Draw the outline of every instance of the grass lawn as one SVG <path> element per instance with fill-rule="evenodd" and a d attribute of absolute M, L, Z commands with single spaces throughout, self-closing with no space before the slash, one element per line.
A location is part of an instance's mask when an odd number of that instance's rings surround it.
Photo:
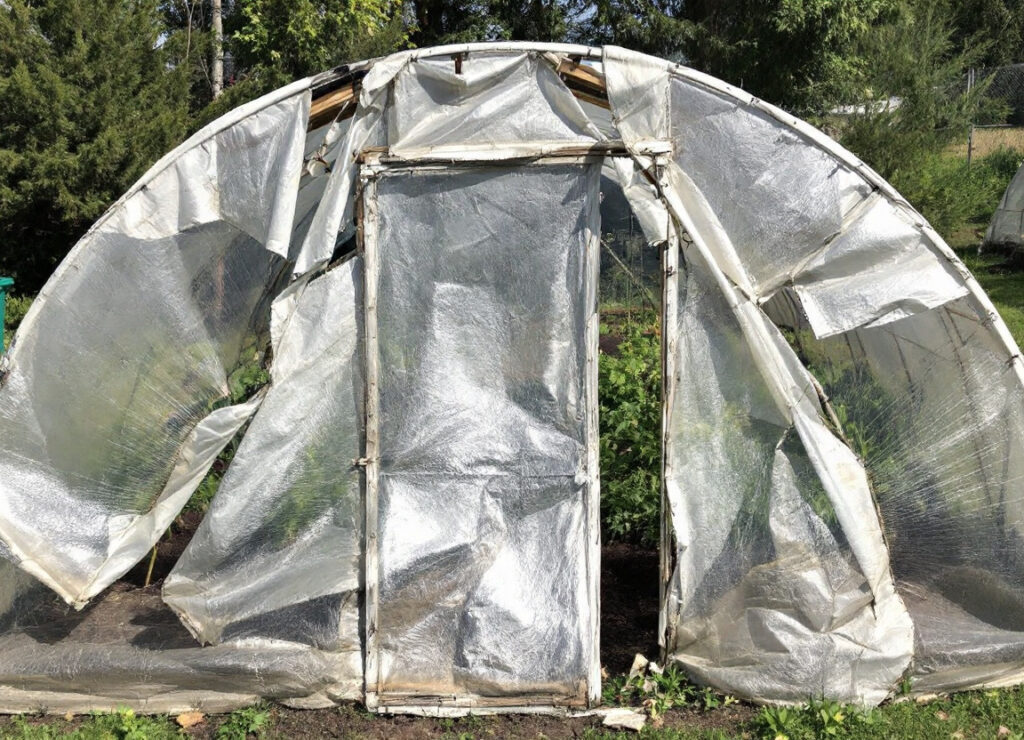
<path fill-rule="evenodd" d="M 1024 269 L 1021 265 L 1011 266 L 1007 265 L 1005 256 L 995 254 L 986 254 L 978 255 L 976 249 L 957 249 L 961 258 L 975 276 L 991 299 L 1019 345 L 1024 345 Z"/>

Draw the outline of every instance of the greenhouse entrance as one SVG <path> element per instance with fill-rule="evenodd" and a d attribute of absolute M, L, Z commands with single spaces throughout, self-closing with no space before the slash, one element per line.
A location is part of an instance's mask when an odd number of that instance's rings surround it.
<path fill-rule="evenodd" d="M 362 167 L 362 213 L 366 295 L 367 419 L 366 671 L 368 704 L 386 707 L 435 703 L 447 705 L 585 705 L 599 694 L 598 618 L 597 321 L 601 155 L 547 157 L 512 166 L 481 163 L 442 168 L 371 160 Z"/>

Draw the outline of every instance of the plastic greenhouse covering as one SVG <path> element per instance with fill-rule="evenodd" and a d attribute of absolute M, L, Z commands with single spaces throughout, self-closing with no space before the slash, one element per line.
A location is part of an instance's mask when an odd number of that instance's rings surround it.
<path fill-rule="evenodd" d="M 416 50 L 332 70 L 241 107 L 202 130 L 155 165 L 80 241 L 35 301 L 0 368 L 0 711 L 80 711 L 128 705 L 144 710 L 223 709 L 264 698 L 312 708 L 354 698 L 381 712 L 580 711 L 600 701 L 600 525 L 597 417 L 598 294 L 601 178 L 617 182 L 662 260 L 664 415 L 661 642 L 665 657 L 699 682 L 760 703 L 800 702 L 815 694 L 871 706 L 908 684 L 916 695 L 1024 682 L 1024 369 L 1018 348 L 986 296 L 946 244 L 889 185 L 830 139 L 787 114 L 694 70 L 617 48 L 503 43 Z M 234 455 L 197 531 L 159 589 L 134 588 L 119 580 L 149 554 L 229 445 Z M 254 368 L 269 373 L 261 390 L 246 394 Z"/>
<path fill-rule="evenodd" d="M 1019 251 L 1024 245 L 1024 164 L 1018 170 L 1008 186 L 992 219 L 986 231 L 983 246 L 1008 247 Z"/>

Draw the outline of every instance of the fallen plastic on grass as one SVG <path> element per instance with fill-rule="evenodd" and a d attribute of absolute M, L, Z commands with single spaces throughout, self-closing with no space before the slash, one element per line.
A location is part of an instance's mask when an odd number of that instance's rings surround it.
<path fill-rule="evenodd" d="M 35 301 L 0 369 L 0 552 L 5 560 L 0 603 L 0 711 L 136 708 L 149 711 L 219 710 L 266 698 L 311 707 L 357 698 L 375 711 L 432 714 L 588 711 L 600 698 L 597 418 L 597 311 L 602 177 L 623 190 L 651 242 L 663 245 L 664 459 L 661 662 L 728 694 L 764 703 L 798 703 L 811 696 L 876 705 L 908 678 L 919 693 L 1024 681 L 1024 371 L 1018 349 L 984 293 L 944 242 L 890 186 L 823 134 L 738 90 L 695 71 L 620 49 L 505 43 L 414 50 L 305 79 L 225 115 L 161 160 L 81 240 Z M 242 428 L 245 433 L 209 510 L 159 593 L 117 587 L 117 580 L 150 551 L 215 459 Z M 269 365 L 270 386 L 246 401 L 231 403 L 233 378 L 259 361 Z"/>

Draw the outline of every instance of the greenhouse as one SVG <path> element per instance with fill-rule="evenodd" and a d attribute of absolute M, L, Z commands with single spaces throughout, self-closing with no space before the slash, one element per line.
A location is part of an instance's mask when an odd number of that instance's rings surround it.
<path fill-rule="evenodd" d="M 65 712 L 128 706 L 147 711 L 230 708 L 263 698 L 308 708 L 354 699 L 381 713 L 582 712 L 600 703 L 600 487 L 597 392 L 601 193 L 619 191 L 661 257 L 664 444 L 660 626 L 662 657 L 702 684 L 760 703 L 801 702 L 814 695 L 872 706 L 901 690 L 922 694 L 1024 682 L 1024 363 L 1002 320 L 962 263 L 914 209 L 876 174 L 815 128 L 720 81 L 678 65 L 614 47 L 502 43 L 412 50 L 304 79 L 223 116 L 163 158 L 93 226 L 49 280 L 0 364 L 0 710 Z M 159 590 L 127 587 L 121 578 L 144 563 L 226 447 L 238 446 L 206 514 Z"/>
<path fill-rule="evenodd" d="M 998 247 L 1009 248 L 1014 251 L 1020 250 L 1024 244 L 1024 165 L 1016 173 L 1007 188 L 987 228 L 983 243 L 983 247 Z"/>

